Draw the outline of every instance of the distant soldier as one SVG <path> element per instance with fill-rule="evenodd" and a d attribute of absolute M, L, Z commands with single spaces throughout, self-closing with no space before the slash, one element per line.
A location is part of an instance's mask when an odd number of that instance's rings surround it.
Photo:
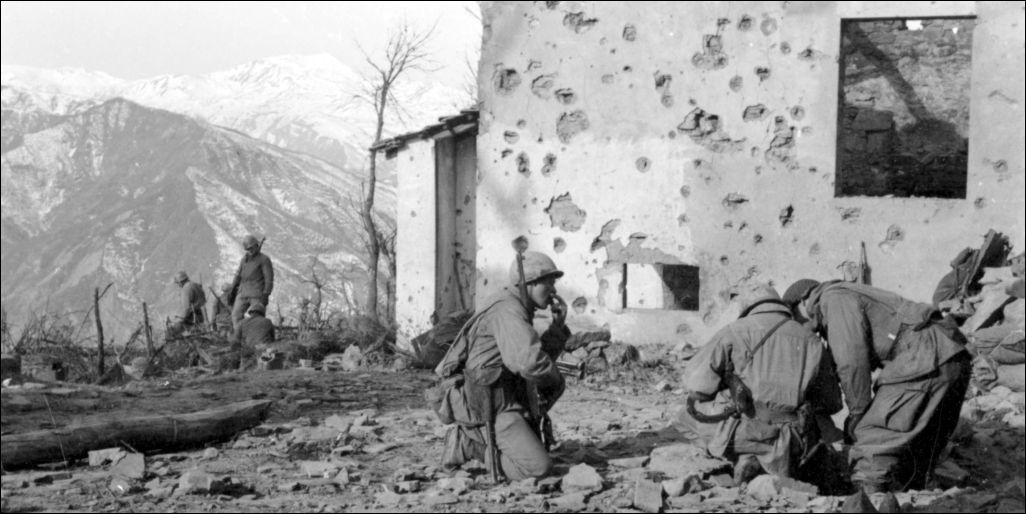
<path fill-rule="evenodd" d="M 232 283 L 226 283 L 222 286 L 220 295 L 214 294 L 215 301 L 211 302 L 209 316 L 209 320 L 212 330 L 220 334 L 226 335 L 230 335 L 233 329 L 232 312 L 232 307 L 229 302 L 229 298 L 232 288 Z M 211 289 L 212 294 L 214 289 Z"/>
<path fill-rule="evenodd" d="M 247 235 L 242 242 L 242 246 L 246 253 L 240 264 L 232 285 L 234 293 L 232 316 L 233 327 L 237 329 L 251 303 L 258 302 L 264 306 L 268 305 L 270 295 L 273 289 L 274 274 L 271 259 L 261 252 L 261 242 L 252 235 Z"/>
<path fill-rule="evenodd" d="M 251 350 L 261 346 L 270 344 L 275 341 L 275 330 L 272 322 L 265 317 L 265 306 L 259 302 L 252 302 L 247 310 L 245 318 L 236 326 L 230 339 L 234 344 L 239 345 Z"/>
<path fill-rule="evenodd" d="M 198 326 L 202 326 L 205 321 L 204 308 L 207 301 L 201 285 L 190 281 L 188 275 L 183 271 L 179 271 L 173 280 L 181 289 L 181 299 L 178 307 L 172 316 L 170 330 L 172 334 L 181 334 L 186 328 Z"/>

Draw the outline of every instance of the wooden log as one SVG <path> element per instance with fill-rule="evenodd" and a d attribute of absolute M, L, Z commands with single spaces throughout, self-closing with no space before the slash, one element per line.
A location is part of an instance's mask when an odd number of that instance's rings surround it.
<path fill-rule="evenodd" d="M 207 443 L 225 440 L 239 432 L 257 425 L 265 419 L 272 402 L 267 400 L 251 400 L 187 414 L 156 415 L 124 419 L 113 417 L 108 421 L 79 426 L 6 435 L 0 441 L 0 463 L 5 470 L 21 468 L 43 463 L 83 458 L 87 457 L 89 451 L 127 444 L 138 451 L 157 450 L 169 451 L 200 447 Z"/>

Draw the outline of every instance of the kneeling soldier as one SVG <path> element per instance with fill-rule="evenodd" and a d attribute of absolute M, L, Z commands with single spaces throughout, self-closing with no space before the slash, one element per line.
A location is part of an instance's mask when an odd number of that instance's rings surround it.
<path fill-rule="evenodd" d="M 794 477 L 801 464 L 817 451 L 821 438 L 820 424 L 833 428 L 828 416 L 841 410 L 840 392 L 829 355 L 821 341 L 811 331 L 792 319 L 791 311 L 770 285 L 748 287 L 740 293 L 741 318 L 722 329 L 692 358 L 685 371 L 685 386 L 689 390 L 688 407 L 678 417 L 679 428 L 693 443 L 706 448 L 711 454 L 735 462 L 734 480 L 739 486 L 764 470 L 782 477 Z M 705 414 L 695 408 L 694 403 L 713 401 L 718 392 L 730 390 L 729 409 L 717 415 Z"/>
<path fill-rule="evenodd" d="M 496 479 L 499 471 L 511 480 L 546 476 L 552 469 L 542 426 L 547 411 L 563 393 L 565 382 L 555 363 L 571 333 L 565 324 L 566 306 L 556 295 L 555 281 L 563 274 L 549 257 L 541 253 L 528 251 L 521 254 L 510 269 L 510 286 L 486 299 L 466 324 L 435 371 L 453 386 L 445 390 L 440 416 L 445 423 L 457 423 L 447 433 L 443 461 L 445 466 L 456 466 L 475 458 L 484 461 Z M 552 305 L 553 323 L 540 338 L 531 322 L 535 311 Z"/>

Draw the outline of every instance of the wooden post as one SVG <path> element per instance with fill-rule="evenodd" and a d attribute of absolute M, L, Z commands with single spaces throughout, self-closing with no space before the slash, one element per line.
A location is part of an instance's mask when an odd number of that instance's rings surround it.
<path fill-rule="evenodd" d="M 148 315 L 148 310 L 147 303 L 143 301 L 144 327 L 145 334 L 148 356 L 151 361 L 154 355 L 154 350 L 152 338 L 150 325 Z"/>
<path fill-rule="evenodd" d="M 97 371 L 98 369 L 97 379 L 103 378 L 104 372 L 104 339 L 103 328 L 100 314 L 99 305 L 100 293 L 98 287 L 94 289 L 94 316 L 96 323 L 98 346 L 98 356 Z"/>

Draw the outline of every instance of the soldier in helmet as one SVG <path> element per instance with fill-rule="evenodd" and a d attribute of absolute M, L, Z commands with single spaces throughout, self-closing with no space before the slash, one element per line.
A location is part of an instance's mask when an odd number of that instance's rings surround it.
<path fill-rule="evenodd" d="M 841 409 L 841 394 L 829 355 L 818 338 L 808 329 L 793 319 L 790 309 L 768 283 L 741 286 L 735 299 L 741 310 L 741 317 L 720 330 L 690 361 L 685 371 L 685 384 L 689 391 L 688 408 L 680 413 L 678 428 L 694 443 L 704 447 L 712 454 L 735 462 L 734 483 L 739 486 L 763 471 L 784 477 L 808 477 L 812 469 L 802 470 L 800 465 L 811 460 L 826 430 L 838 432 L 829 417 Z M 733 398 L 727 398 L 735 415 L 710 416 L 696 409 L 693 402 L 710 402 L 729 388 Z M 739 380 L 745 389 L 735 383 L 731 380 Z"/>
<path fill-rule="evenodd" d="M 866 493 L 922 489 L 955 428 L 971 375 L 971 358 L 965 348 L 965 339 L 952 319 L 943 316 L 933 306 L 908 300 L 894 293 L 866 285 L 837 281 L 819 282 L 812 279 L 803 279 L 791 284 L 782 299 L 809 321 L 810 326 L 825 338 L 836 363 L 839 381 L 849 413 L 844 423 L 845 439 L 852 444 L 849 456 L 854 472 L 852 478 Z M 874 379 L 873 371 L 881 369 Z"/>
<path fill-rule="evenodd" d="M 232 290 L 232 283 L 226 283 L 222 285 L 221 294 L 214 294 L 214 300 L 211 304 L 209 316 L 209 321 L 212 330 L 223 335 L 230 335 L 233 329 L 232 312 L 232 304 L 228 301 Z"/>
<path fill-rule="evenodd" d="M 571 333 L 565 324 L 566 306 L 556 295 L 555 281 L 564 274 L 549 257 L 540 252 L 526 251 L 523 256 L 523 273 L 527 298 L 522 298 L 520 290 L 520 273 L 515 260 L 510 271 L 510 285 L 489 297 L 482 303 L 436 369 L 436 373 L 443 377 L 450 377 L 461 372 L 467 377 L 461 386 L 452 390 L 458 398 L 455 407 L 452 426 L 446 437 L 443 465 L 455 466 L 472 459 L 491 462 L 497 457 L 503 475 L 513 480 L 544 476 L 552 470 L 552 462 L 537 430 L 538 423 L 531 411 L 529 396 L 535 387 L 541 402 L 551 406 L 563 393 L 565 382 L 555 363 Z M 553 311 L 553 322 L 540 338 L 531 322 L 534 311 L 551 306 Z M 492 424 L 497 455 L 486 456 L 487 426 L 482 426 L 485 418 Z"/>
<path fill-rule="evenodd" d="M 206 299 L 201 285 L 190 281 L 188 275 L 183 271 L 179 271 L 174 278 L 174 283 L 181 288 L 181 299 L 178 307 L 172 317 L 169 329 L 172 334 L 181 334 L 187 327 L 200 326 L 205 322 L 204 308 L 206 303 Z"/>
<path fill-rule="evenodd" d="M 261 243 L 254 235 L 247 235 L 242 242 L 242 247 L 246 252 L 240 264 L 231 288 L 236 292 L 232 312 L 233 327 L 237 328 L 252 302 L 258 302 L 265 306 L 268 305 L 270 295 L 273 289 L 274 277 L 273 267 L 270 258 L 261 252 Z"/>

